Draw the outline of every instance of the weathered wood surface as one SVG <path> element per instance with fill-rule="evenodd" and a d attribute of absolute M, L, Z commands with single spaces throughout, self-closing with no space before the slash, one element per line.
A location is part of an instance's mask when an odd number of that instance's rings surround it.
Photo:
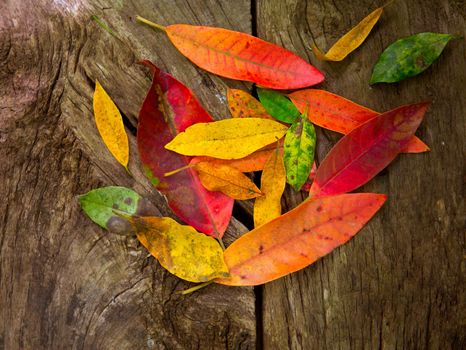
<path fill-rule="evenodd" d="M 371 349 L 466 348 L 464 253 L 464 188 L 465 82 L 466 72 L 464 39 L 451 42 L 438 62 L 421 76 L 396 84 L 368 87 L 371 69 L 382 49 L 398 37 L 424 31 L 433 31 L 465 34 L 465 10 L 463 1 L 401 0 L 390 6 L 368 41 L 342 63 L 318 63 L 307 48 L 312 37 L 325 49 L 369 11 L 384 2 L 331 0 L 288 1 L 186 1 L 8 0 L 0 4 L 0 210 L 0 349 L 219 349 L 242 348 L 293 349 Z M 76 195 L 102 185 L 117 184 L 131 187 L 150 198 L 164 216 L 170 212 L 142 175 L 137 161 L 134 134 L 139 106 L 151 81 L 147 71 L 135 62 L 147 57 L 191 87 L 215 118 L 226 118 L 225 86 L 249 89 L 250 85 L 219 78 L 194 67 L 173 48 L 166 37 L 134 22 L 137 13 L 162 24 L 183 23 L 212 25 L 248 32 L 286 47 L 312 62 L 327 74 L 323 87 L 382 112 L 403 103 L 430 99 L 434 102 L 418 134 L 433 148 L 429 154 L 403 155 L 363 190 L 389 193 L 389 201 L 369 226 L 345 246 L 301 272 L 256 289 L 257 310 L 252 289 L 212 286 L 185 298 L 176 293 L 189 285 L 166 273 L 133 238 L 107 234 L 84 217 L 77 205 Z M 92 117 L 92 92 L 95 78 L 100 81 L 124 113 L 131 136 L 131 179 L 106 151 L 96 131 Z M 320 159 L 338 137 L 333 133 L 319 132 Z M 117 34 L 115 39 L 89 18 L 95 14 L 110 24 Z M 230 240 L 246 228 L 236 219 L 229 228 Z M 284 202 L 289 208 L 297 205 L 302 198 L 289 192 Z M 242 222 L 251 222 L 240 209 Z"/>

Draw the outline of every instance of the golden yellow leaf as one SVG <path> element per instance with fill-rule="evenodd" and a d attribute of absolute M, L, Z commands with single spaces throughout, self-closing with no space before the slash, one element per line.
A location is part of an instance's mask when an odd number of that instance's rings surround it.
<path fill-rule="evenodd" d="M 165 268 L 174 275 L 191 282 L 205 282 L 220 277 L 225 277 L 229 276 L 228 269 L 223 258 L 223 251 L 218 243 L 215 239 L 197 231 L 190 226 L 180 224 L 170 218 L 164 217 L 136 217 L 127 218 L 134 227 L 138 239 L 159 262 Z"/>
<path fill-rule="evenodd" d="M 257 227 L 262 225 L 281 215 L 281 197 L 285 188 L 286 180 L 286 173 L 283 158 L 283 148 L 277 148 L 277 150 L 271 154 L 265 165 L 261 178 L 261 189 L 263 196 L 256 198 L 254 206 L 254 226 Z"/>
<path fill-rule="evenodd" d="M 94 115 L 97 127 L 98 130 L 105 144 L 111 153 L 117 160 L 121 164 L 127 169 L 129 157 L 129 151 L 128 138 L 125 130 L 120 112 L 114 103 L 98 81 L 96 81 L 96 85 L 93 100 Z"/>
<path fill-rule="evenodd" d="M 312 44 L 312 49 L 315 55 L 319 60 L 330 61 L 341 61 L 349 54 L 362 44 L 381 16 L 384 7 L 380 7 L 375 10 L 366 17 L 342 37 L 330 48 L 326 54 L 322 53 L 315 44 Z"/>
<path fill-rule="evenodd" d="M 204 155 L 222 159 L 237 159 L 242 158 L 265 146 L 274 142 L 283 137 L 289 127 L 273 120 L 257 118 L 234 118 L 208 123 L 198 123 L 189 127 L 183 132 L 179 134 L 170 142 L 164 148 L 181 154 L 193 156 L 200 156 Z"/>
<path fill-rule="evenodd" d="M 195 168 L 198 172 L 200 180 L 204 187 L 210 191 L 219 191 L 235 199 L 244 200 L 257 197 L 263 195 L 257 187 L 248 177 L 235 168 L 225 165 L 220 165 L 208 162 L 200 162 L 195 165 Z"/>

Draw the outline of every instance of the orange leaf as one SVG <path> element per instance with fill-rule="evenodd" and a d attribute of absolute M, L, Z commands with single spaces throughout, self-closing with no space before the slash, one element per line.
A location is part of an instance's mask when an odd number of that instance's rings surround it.
<path fill-rule="evenodd" d="M 260 102 L 247 92 L 237 89 L 227 89 L 227 99 L 229 108 L 233 118 L 249 118 L 247 117 L 258 118 L 273 119 L 267 112 Z"/>
<path fill-rule="evenodd" d="M 291 93 L 288 96 L 300 111 L 302 114 L 308 107 L 308 115 L 310 120 L 315 124 L 327 129 L 338 132 L 343 134 L 347 134 L 357 127 L 380 114 L 377 112 L 357 104 L 343 97 L 324 90 L 314 89 L 306 89 Z M 428 151 L 429 147 L 419 139 L 414 136 L 405 147 L 403 152 L 412 153 L 418 153 Z"/>
<path fill-rule="evenodd" d="M 230 272 L 230 277 L 214 280 L 220 284 L 241 286 L 262 284 L 276 279 L 298 270 L 302 269 L 346 242 L 352 237 L 363 227 L 385 202 L 387 196 L 382 194 L 360 193 L 341 195 L 307 200 L 291 211 L 245 234 L 228 247 L 224 253 L 225 260 Z"/>

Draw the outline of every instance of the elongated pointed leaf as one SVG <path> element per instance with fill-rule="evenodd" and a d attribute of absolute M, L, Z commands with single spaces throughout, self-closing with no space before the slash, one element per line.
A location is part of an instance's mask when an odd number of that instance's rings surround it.
<path fill-rule="evenodd" d="M 314 127 L 307 117 L 307 115 L 303 115 L 300 119 L 291 125 L 286 135 L 284 145 L 284 160 L 286 171 L 287 182 L 292 186 L 295 191 L 299 191 L 309 177 L 311 167 L 314 161 L 314 157 L 316 141 L 316 135 Z"/>
<path fill-rule="evenodd" d="M 170 75 L 162 71 L 146 60 L 144 63 L 151 68 L 154 74 L 152 85 L 146 97 L 140 112 L 137 138 L 140 157 L 147 175 L 156 188 L 166 196 L 168 204 L 177 216 L 201 232 L 218 237 L 222 236 L 230 220 L 233 206 L 233 200 L 221 193 L 207 191 L 201 184 L 196 172 L 191 168 L 168 177 L 164 177 L 165 173 L 189 164 L 190 158 L 178 155 L 165 149 L 165 144 L 173 139 L 178 133 L 183 131 L 192 124 L 212 121 L 211 117 L 202 107 L 189 89 Z"/>
<path fill-rule="evenodd" d="M 254 198 L 263 195 L 257 187 L 251 180 L 251 179 L 239 171 L 227 165 L 219 165 L 208 162 L 198 162 L 194 167 L 199 174 L 199 177 L 204 187 L 211 191 L 219 191 L 234 199 L 243 200 Z"/>
<path fill-rule="evenodd" d="M 287 96 L 275 91 L 264 89 L 258 88 L 257 91 L 260 101 L 268 113 L 274 118 L 280 121 L 290 124 L 294 122 L 298 119 L 300 115 L 299 111 L 289 99 Z"/>
<path fill-rule="evenodd" d="M 325 55 L 322 53 L 315 44 L 312 45 L 312 49 L 319 60 L 332 61 L 341 61 L 348 55 L 362 44 L 369 34 L 379 19 L 383 12 L 383 6 L 373 11 L 354 27 L 337 41 L 328 51 Z"/>
<path fill-rule="evenodd" d="M 454 37 L 449 34 L 428 33 L 421 33 L 398 40 L 386 48 L 382 54 L 374 67 L 371 79 L 369 84 L 384 82 L 388 83 L 397 82 L 416 75 L 422 72 L 430 66 L 440 55 L 447 44 Z"/>
<path fill-rule="evenodd" d="M 321 72 L 293 53 L 283 48 L 247 34 L 220 28 L 178 24 L 165 27 L 169 38 L 178 50 L 195 64 L 210 72 L 227 78 L 250 81 L 264 87 L 276 89 L 295 89 L 313 85 L 322 82 L 324 77 Z"/>
<path fill-rule="evenodd" d="M 257 285 L 265 283 L 302 269 L 346 242 L 360 230 L 380 208 L 386 200 L 386 196 L 381 194 L 362 193 L 360 194 L 346 194 L 337 196 L 307 200 L 291 211 L 247 233 L 231 244 L 224 253 L 226 263 L 230 272 L 230 277 L 216 280 L 217 283 L 238 286 Z"/>
<path fill-rule="evenodd" d="M 129 157 L 129 148 L 128 139 L 120 112 L 110 97 L 106 92 L 97 80 L 93 100 L 93 105 L 95 120 L 98 130 L 105 144 L 111 153 L 121 165 L 122 164 L 127 169 Z"/>
<path fill-rule="evenodd" d="M 115 233 L 126 233 L 130 231 L 130 226 L 127 221 L 115 214 L 115 210 L 131 215 L 152 215 L 156 214 L 155 210 L 149 202 L 132 190 L 124 187 L 114 186 L 109 186 L 92 190 L 85 194 L 79 196 L 79 202 L 84 212 L 88 215 L 90 219 L 103 228 Z"/>
<path fill-rule="evenodd" d="M 231 113 L 232 117 L 237 118 L 256 118 L 273 119 L 267 112 L 261 103 L 250 94 L 242 90 L 234 89 L 227 89 L 227 96 L 228 106 Z"/>
<path fill-rule="evenodd" d="M 172 219 L 164 217 L 134 217 L 129 219 L 135 230 L 138 239 L 159 262 L 165 268 L 173 274 L 185 280 L 192 282 L 203 282 L 211 280 L 215 278 L 228 276 L 228 269 L 224 262 L 222 249 L 215 239 L 198 232 L 190 226 L 181 225 Z"/>
<path fill-rule="evenodd" d="M 270 157 L 277 147 L 276 144 L 271 144 L 266 146 L 243 158 L 226 160 L 203 156 L 194 157 L 190 163 L 195 163 L 203 161 L 209 162 L 213 164 L 220 165 L 227 165 L 236 169 L 242 172 L 249 172 L 262 171 L 264 168 L 266 162 Z M 281 139 L 279 142 L 279 148 L 283 149 L 283 143 Z"/>
<path fill-rule="evenodd" d="M 326 196 L 349 192 L 368 182 L 391 162 L 405 146 L 420 124 L 430 103 L 419 103 L 411 105 L 403 106 L 378 116 L 361 125 L 342 138 L 330 151 L 318 168 L 315 179 L 310 190 L 310 196 Z"/>
<path fill-rule="evenodd" d="M 267 161 L 264 168 L 261 178 L 261 190 L 263 196 L 256 198 L 254 205 L 254 226 L 257 227 L 262 225 L 281 215 L 281 197 L 285 188 L 286 182 L 286 176 L 283 158 L 283 148 L 276 148 Z"/>
<path fill-rule="evenodd" d="M 303 112 L 307 109 L 309 118 L 313 123 L 327 129 L 346 134 L 371 119 L 379 115 L 379 113 L 355 103 L 347 99 L 324 90 L 312 89 L 307 89 L 294 92 L 288 95 L 299 110 Z M 429 147 L 418 138 L 414 136 L 405 147 L 403 152 L 416 153 L 428 151 Z"/>
<path fill-rule="evenodd" d="M 207 123 L 200 123 L 193 125 L 185 130 L 185 132 L 179 134 L 170 142 L 164 148 L 174 151 L 181 154 L 193 156 L 200 156 L 204 155 L 222 159 L 237 159 L 242 158 L 267 145 L 277 141 L 286 133 L 287 127 L 275 121 L 271 120 L 256 118 L 236 118 Z"/>

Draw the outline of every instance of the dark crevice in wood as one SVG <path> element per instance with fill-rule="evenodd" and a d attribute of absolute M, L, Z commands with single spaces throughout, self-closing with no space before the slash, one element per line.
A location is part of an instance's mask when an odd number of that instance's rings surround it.
<path fill-rule="evenodd" d="M 245 226 L 248 230 L 252 230 L 254 226 L 252 214 L 247 211 L 244 207 L 237 203 L 235 203 L 233 209 L 233 216 Z"/>
<path fill-rule="evenodd" d="M 251 33 L 253 36 L 257 36 L 257 1 L 255 0 L 251 0 Z"/>
<path fill-rule="evenodd" d="M 263 338 L 264 334 L 263 329 L 263 286 L 256 286 L 255 288 L 254 286 L 255 302 L 256 327 L 256 349 L 259 350 L 263 349 Z"/>
<path fill-rule="evenodd" d="M 134 125 L 130 118 L 127 116 L 120 110 L 120 113 L 122 117 L 123 122 L 125 126 L 130 132 L 133 136 L 136 136 L 137 132 L 137 125 Z"/>

